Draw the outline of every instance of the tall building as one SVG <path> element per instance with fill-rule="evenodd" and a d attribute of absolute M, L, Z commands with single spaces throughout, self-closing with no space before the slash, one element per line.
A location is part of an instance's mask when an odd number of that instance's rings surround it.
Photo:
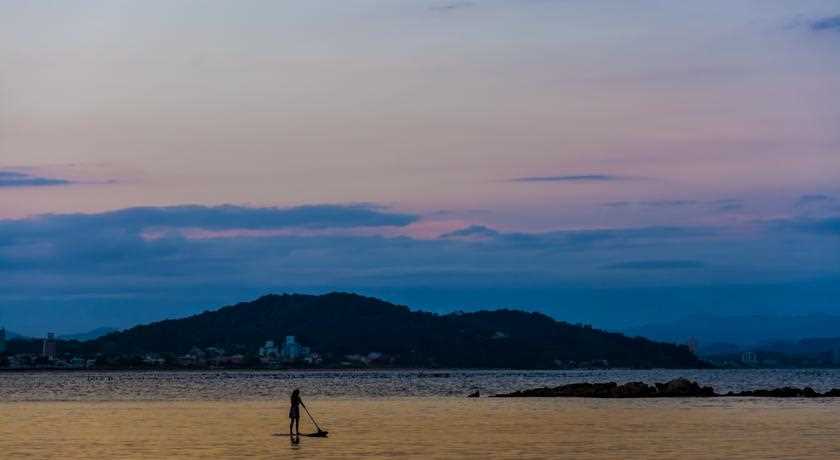
<path fill-rule="evenodd" d="M 697 353 L 698 347 L 698 341 L 696 338 L 692 337 L 687 340 L 686 344 L 691 352 L 693 353 Z"/>
<path fill-rule="evenodd" d="M 295 336 L 286 336 L 285 342 L 280 352 L 280 357 L 285 361 L 297 361 L 308 357 L 311 352 L 309 348 L 297 342 Z"/>
<path fill-rule="evenodd" d="M 279 355 L 279 351 L 275 344 L 274 340 L 268 340 L 259 350 L 259 356 L 263 358 L 270 359 L 276 359 Z"/>
<path fill-rule="evenodd" d="M 0 328 L 0 354 L 5 353 L 6 351 L 6 332 L 4 328 Z"/>
<path fill-rule="evenodd" d="M 50 360 L 54 360 L 56 353 L 56 348 L 55 333 L 48 333 L 47 337 L 43 340 L 42 355 Z"/>

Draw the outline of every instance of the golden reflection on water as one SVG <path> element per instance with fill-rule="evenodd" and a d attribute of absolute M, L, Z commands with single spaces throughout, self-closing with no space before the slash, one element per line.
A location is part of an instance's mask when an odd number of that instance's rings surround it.
<path fill-rule="evenodd" d="M 304 438 L 294 447 L 287 437 L 271 436 L 289 430 L 285 400 L 277 402 L 0 402 L 0 458 L 64 459 L 331 458 L 351 459 L 370 458 L 511 458 L 520 459 L 568 458 L 583 459 L 627 458 L 650 459 L 695 458 L 806 458 L 821 459 L 840 458 L 840 402 L 793 400 L 647 400 L 517 399 L 385 398 L 361 400 L 314 400 L 308 404 L 321 425 L 331 433 L 328 439 Z"/>

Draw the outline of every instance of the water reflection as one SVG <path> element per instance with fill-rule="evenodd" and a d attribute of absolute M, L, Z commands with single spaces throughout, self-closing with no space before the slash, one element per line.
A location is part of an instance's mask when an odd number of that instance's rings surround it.
<path fill-rule="evenodd" d="M 0 450 L 2 458 L 75 459 L 117 458 L 145 459 L 308 458 L 343 459 L 515 458 L 520 460 L 554 458 L 598 459 L 747 458 L 838 458 L 840 451 L 840 402 L 801 400 L 684 400 L 476 399 L 436 397 L 412 398 L 381 397 L 370 399 L 311 399 L 311 403 L 331 432 L 329 438 L 300 438 L 300 444 L 292 444 L 288 436 L 272 436 L 287 424 L 286 401 L 194 401 L 24 402 L 0 403 Z"/>

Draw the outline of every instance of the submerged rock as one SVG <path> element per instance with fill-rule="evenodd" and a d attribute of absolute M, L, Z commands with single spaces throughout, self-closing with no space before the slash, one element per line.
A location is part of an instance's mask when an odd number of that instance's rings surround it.
<path fill-rule="evenodd" d="M 801 388 L 786 387 L 768 390 L 760 390 L 744 391 L 736 393 L 730 392 L 724 395 L 716 393 L 712 387 L 700 385 L 696 382 L 682 378 L 678 378 L 664 383 L 656 383 L 652 386 L 642 382 L 631 382 L 620 385 L 614 382 L 602 383 L 576 383 L 552 387 L 544 387 L 519 391 L 511 393 L 494 395 L 497 397 L 574 397 L 597 398 L 647 398 L 670 397 L 775 397 L 779 398 L 794 397 L 804 398 L 817 397 L 840 397 L 840 389 L 834 389 L 824 393 L 817 392 L 809 387 Z"/>

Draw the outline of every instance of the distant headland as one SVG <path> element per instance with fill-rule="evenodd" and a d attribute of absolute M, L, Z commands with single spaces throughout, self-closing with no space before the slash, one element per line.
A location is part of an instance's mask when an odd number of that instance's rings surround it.
<path fill-rule="evenodd" d="M 180 319 L 166 320 L 115 332 L 88 341 L 64 340 L 53 337 L 41 340 L 18 338 L 8 342 L 1 366 L 5 368 L 66 369 L 80 368 L 95 369 L 321 368 L 500 368 L 523 369 L 638 368 L 702 368 L 710 366 L 694 355 L 687 346 L 652 341 L 554 320 L 546 315 L 516 310 L 499 310 L 444 314 L 415 311 L 377 299 L 346 293 L 331 293 L 323 295 L 267 295 L 251 302 L 240 303 Z"/>

